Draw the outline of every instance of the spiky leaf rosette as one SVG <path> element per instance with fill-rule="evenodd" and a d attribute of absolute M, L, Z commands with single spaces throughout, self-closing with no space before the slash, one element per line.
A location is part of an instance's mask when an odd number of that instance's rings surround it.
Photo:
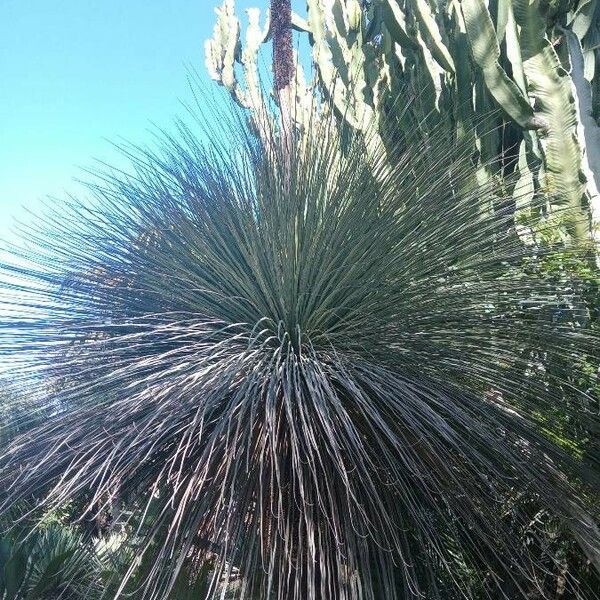
<path fill-rule="evenodd" d="M 87 493 L 90 514 L 111 502 L 115 490 L 133 506 L 147 507 L 154 516 L 139 532 L 151 566 L 140 593 L 143 598 L 164 598 L 185 558 L 194 553 L 218 560 L 210 598 L 217 596 L 220 582 L 240 578 L 234 594 L 241 598 L 372 600 L 446 596 L 440 588 L 440 571 L 468 598 L 476 587 L 497 595 L 509 588 L 524 597 L 536 584 L 536 566 L 502 517 L 502 507 L 517 489 L 566 520 L 590 557 L 597 560 L 600 535 L 566 482 L 565 474 L 592 477 L 541 433 L 543 415 L 583 411 L 590 400 L 563 381 L 550 381 L 549 361 L 593 354 L 598 340 L 585 327 L 586 307 L 568 286 L 560 289 L 539 274 L 546 250 L 517 236 L 511 212 L 493 190 L 474 186 L 475 172 L 467 151 L 438 132 L 418 133 L 398 150 L 392 166 L 382 150 L 379 162 L 360 139 L 341 139 L 335 124 L 317 119 L 291 159 L 282 156 L 275 134 L 266 149 L 234 118 L 210 141 L 202 143 L 185 126 L 156 153 L 134 152 L 132 175 L 109 175 L 92 187 L 96 202 L 65 203 L 34 233 L 18 267 L 5 266 L 7 286 L 22 294 L 21 304 L 35 309 L 26 319 L 9 319 L 7 342 L 22 378 L 58 381 L 45 401 L 52 413 L 45 423 L 16 439 L 2 455 L 0 483 L 4 508 L 32 494 L 51 507 Z"/>

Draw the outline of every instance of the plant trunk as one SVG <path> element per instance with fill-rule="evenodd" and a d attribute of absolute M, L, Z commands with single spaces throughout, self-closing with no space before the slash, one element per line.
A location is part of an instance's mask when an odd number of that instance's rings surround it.
<path fill-rule="evenodd" d="M 274 87 L 280 109 L 281 119 L 281 136 L 284 166 L 288 166 L 292 142 L 292 81 L 295 72 L 293 55 L 291 17 L 291 0 L 271 0 L 271 26 L 273 45 L 273 61 Z"/>

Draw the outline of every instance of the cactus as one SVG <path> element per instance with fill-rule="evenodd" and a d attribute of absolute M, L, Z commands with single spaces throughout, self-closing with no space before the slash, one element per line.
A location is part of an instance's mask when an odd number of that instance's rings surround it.
<path fill-rule="evenodd" d="M 540 221 L 560 206 L 563 216 L 559 227 L 562 235 L 587 241 L 600 221 L 600 145 L 600 0 L 576 0 L 567 4 L 538 0 L 502 0 L 489 4 L 484 0 L 362 0 L 306 0 L 306 16 L 294 14 L 291 22 L 300 35 L 307 35 L 311 46 L 315 83 L 330 102 L 337 117 L 354 128 L 378 132 L 384 142 L 394 103 L 407 104 L 398 96 L 411 91 L 422 99 L 413 109 L 422 113 L 393 122 L 409 136 L 413 126 L 424 119 L 454 128 L 457 135 L 469 136 L 482 165 L 481 176 L 507 182 L 506 175 L 517 174 L 513 192 L 519 213 Z M 210 75 L 229 90 L 235 99 L 253 111 L 264 110 L 264 101 L 255 69 L 257 52 L 267 36 L 239 50 L 239 23 L 234 19 L 233 0 L 224 0 L 213 39 L 206 43 Z M 235 76 L 235 62 L 242 64 L 246 87 L 243 91 Z M 310 92 L 301 75 L 297 79 L 297 99 Z M 310 109 L 297 110 L 296 125 L 304 128 Z M 503 161 L 490 166 L 489 159 L 501 155 Z M 483 113 L 492 115 L 482 124 L 479 116 Z M 582 71 L 578 82 L 575 70 Z"/>
<path fill-rule="evenodd" d="M 205 63 L 211 78 L 226 88 L 234 99 L 241 107 L 249 109 L 254 126 L 259 133 L 268 129 L 269 112 L 261 88 L 260 78 L 257 64 L 258 54 L 263 43 L 267 40 L 269 29 L 268 23 L 261 29 L 260 22 L 260 9 L 252 8 L 247 10 L 248 24 L 245 37 L 245 43 L 242 49 L 240 35 L 240 23 L 235 13 L 234 0 L 225 0 L 220 8 L 215 9 L 217 16 L 212 38 L 205 41 Z M 235 67 L 236 63 L 241 65 L 244 81 L 239 81 Z"/>

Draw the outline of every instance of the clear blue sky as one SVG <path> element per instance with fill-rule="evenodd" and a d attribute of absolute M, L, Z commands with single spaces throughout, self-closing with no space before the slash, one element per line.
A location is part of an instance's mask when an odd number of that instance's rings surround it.
<path fill-rule="evenodd" d="M 150 139 L 151 123 L 167 127 L 176 115 L 184 113 L 178 101 L 190 99 L 186 68 L 195 68 L 203 80 L 210 84 L 204 68 L 203 41 L 211 36 L 215 18 L 214 8 L 222 0 L 0 0 L 0 239 L 11 239 L 12 217 L 27 219 L 24 208 L 35 209 L 46 195 L 64 195 L 64 191 L 78 191 L 72 179 L 84 176 L 79 168 L 92 166 L 94 157 L 115 163 L 118 158 L 106 138 L 117 141 L 120 137 L 140 144 Z M 267 7 L 267 0 L 237 0 L 237 14 L 244 18 L 243 9 L 249 6 Z"/>

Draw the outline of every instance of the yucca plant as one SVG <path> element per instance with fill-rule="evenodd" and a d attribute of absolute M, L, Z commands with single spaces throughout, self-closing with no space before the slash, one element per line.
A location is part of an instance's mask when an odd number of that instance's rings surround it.
<path fill-rule="evenodd" d="M 289 147 L 272 127 L 256 138 L 239 115 L 218 119 L 222 128 L 199 137 L 183 124 L 157 151 L 131 150 L 131 174 L 107 173 L 89 187 L 94 198 L 58 205 L 29 232 L 27 248 L 4 266 L 4 287 L 20 294 L 27 319 L 5 319 L 1 350 L 10 353 L 20 377 L 61 382 L 38 402 L 50 409 L 47 421 L 13 440 L 0 457 L 1 510 L 33 495 L 48 509 L 87 493 L 83 517 L 104 509 L 117 494 L 154 515 L 119 590 L 125 590 L 141 556 L 150 562 L 137 592 L 140 598 L 166 598 L 189 556 L 215 564 L 206 598 L 221 597 L 223 583 L 237 581 L 230 594 L 243 599 L 376 600 L 448 597 L 447 587 L 467 597 L 524 597 L 538 587 L 535 558 L 516 540 L 502 513 L 507 498 L 522 490 L 567 525 L 589 559 L 599 568 L 600 533 L 565 477 L 578 477 L 581 486 L 597 486 L 597 456 L 585 467 L 544 433 L 558 402 L 564 414 L 598 423 L 594 400 L 548 370 L 551 361 L 598 355 L 598 336 L 587 324 L 588 312 L 576 289 L 555 287 L 540 267 L 555 250 L 518 231 L 506 200 L 491 183 L 477 186 L 470 144 L 448 136 L 445 129 L 416 128 L 409 137 L 397 136 L 392 165 L 389 150 L 350 129 L 340 130 L 336 118 L 314 109 L 310 128 Z M 589 251 L 571 243 L 572 256 Z M 517 511 L 513 519 L 526 526 L 525 516 Z"/>

